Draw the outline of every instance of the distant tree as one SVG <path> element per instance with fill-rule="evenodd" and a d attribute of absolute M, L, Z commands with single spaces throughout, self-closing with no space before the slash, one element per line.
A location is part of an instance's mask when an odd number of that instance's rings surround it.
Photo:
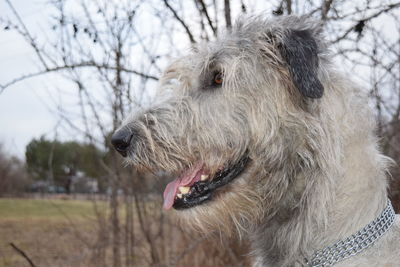
<path fill-rule="evenodd" d="M 30 182 L 26 174 L 25 167 L 22 161 L 15 157 L 7 154 L 4 150 L 1 143 L 0 145 L 0 196 L 9 195 L 15 195 L 24 192 L 30 183 Z"/>
<path fill-rule="evenodd" d="M 74 141 L 70 142 L 49 141 L 42 137 L 39 139 L 34 139 L 27 145 L 25 154 L 26 158 L 27 172 L 36 180 L 45 180 L 54 185 L 64 187 L 66 192 L 69 192 L 72 179 L 75 176 L 80 172 L 89 177 L 101 180 L 102 174 L 98 166 L 97 158 L 105 158 L 105 153 L 101 151 L 93 145 L 89 144 L 82 144 Z"/>

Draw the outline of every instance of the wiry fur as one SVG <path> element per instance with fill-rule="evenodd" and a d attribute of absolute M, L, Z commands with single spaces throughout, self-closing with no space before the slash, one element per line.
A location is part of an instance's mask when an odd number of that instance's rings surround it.
<path fill-rule="evenodd" d="M 129 159 L 135 166 L 178 174 L 198 162 L 203 162 L 213 175 L 222 165 L 239 160 L 247 151 L 251 161 L 243 174 L 217 194 L 211 202 L 177 213 L 192 226 L 203 230 L 216 229 L 227 231 L 232 228 L 247 235 L 252 241 L 257 266 L 302 266 L 304 258 L 310 256 L 315 250 L 320 249 L 352 234 L 374 219 L 385 207 L 387 197 L 385 171 L 389 160 L 379 153 L 377 138 L 374 133 L 375 124 L 364 94 L 344 75 L 331 64 L 330 56 L 322 37 L 319 25 L 312 20 L 290 16 L 269 20 L 259 17 L 248 17 L 239 20 L 233 30 L 217 41 L 194 49 L 189 55 L 177 60 L 168 67 L 160 83 L 159 98 L 152 108 L 128 118 L 122 127 L 131 129 L 135 135 L 129 151 Z M 399 247 L 395 248 L 400 241 L 399 221 L 396 226 L 371 248 L 362 254 L 341 263 L 345 266 L 361 266 L 365 262 L 373 262 L 377 266 L 400 263 Z M 307 31 L 303 39 L 312 38 L 314 43 L 297 52 L 296 47 L 285 48 L 292 32 L 301 33 Z M 303 52 L 314 53 L 317 58 L 303 66 L 316 69 L 305 74 L 306 78 L 302 79 L 302 68 L 296 65 L 299 60 L 287 60 L 294 53 L 301 57 Z M 216 70 L 224 73 L 224 83 L 220 89 L 210 84 Z M 324 92 L 312 92 L 320 83 Z M 383 254 L 375 253 L 378 248 Z"/>

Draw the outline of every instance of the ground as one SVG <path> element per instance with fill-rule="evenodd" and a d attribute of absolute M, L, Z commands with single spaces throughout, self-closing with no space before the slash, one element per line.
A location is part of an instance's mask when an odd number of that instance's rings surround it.
<path fill-rule="evenodd" d="M 87 200 L 55 199 L 32 199 L 0 198 L 0 267 L 29 267 L 28 262 L 11 247 L 10 243 L 14 244 L 28 255 L 37 266 L 61 266 L 72 267 L 111 266 L 111 249 L 110 242 L 106 243 L 104 250 L 98 249 L 102 246 L 99 240 L 99 221 L 94 210 L 94 202 Z M 158 234 L 153 236 L 158 258 L 161 264 L 151 264 L 151 249 L 144 236 L 139 222 L 135 220 L 134 253 L 130 266 L 185 266 L 189 264 L 193 267 L 202 266 L 248 266 L 248 258 L 238 245 L 218 236 L 202 237 L 195 237 L 191 234 L 185 234 L 173 224 L 164 219 L 162 239 L 155 223 L 151 232 Z M 96 201 L 98 211 L 108 219 L 108 203 L 104 201 Z M 147 205 L 148 210 L 143 219 L 150 216 L 157 211 L 161 211 L 161 207 L 156 205 Z M 121 209 L 120 222 L 124 222 L 125 211 Z M 124 257 L 122 254 L 122 266 L 126 266 Z M 138 218 L 136 211 L 134 211 L 134 219 Z M 123 245 L 120 250 L 124 251 Z"/>
<path fill-rule="evenodd" d="M 34 263 L 40 266 L 73 266 L 77 262 L 81 264 L 88 259 L 88 255 L 89 251 L 83 243 L 76 237 L 85 233 L 84 228 L 88 230 L 83 238 L 88 238 L 88 233 L 92 230 L 89 222 L 94 220 L 95 216 L 92 203 L 87 201 L 36 199 L 0 199 L 0 266 L 28 266 L 27 262 L 11 248 L 10 243 L 14 243 L 18 247 L 27 253 L 32 259 Z M 77 250 L 78 247 L 84 250 Z M 106 204 L 102 203 L 100 205 L 104 206 Z M 79 233 L 75 231 L 78 228 Z"/>

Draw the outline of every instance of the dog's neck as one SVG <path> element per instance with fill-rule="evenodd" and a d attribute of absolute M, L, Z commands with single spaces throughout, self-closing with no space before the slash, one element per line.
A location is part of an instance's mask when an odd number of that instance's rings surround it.
<path fill-rule="evenodd" d="M 343 154 L 341 158 L 341 169 L 339 177 L 330 177 L 333 182 L 329 185 L 316 183 L 313 189 L 308 189 L 315 193 L 309 195 L 310 199 L 302 203 L 312 203 L 312 205 L 305 204 L 302 206 L 296 203 L 296 198 L 289 194 L 282 200 L 274 216 L 267 218 L 263 222 L 251 236 L 257 259 L 257 266 L 295 266 L 311 255 L 317 250 L 322 249 L 353 234 L 375 219 L 380 214 L 387 204 L 386 182 L 384 167 L 384 157 L 380 155 L 376 148 L 376 142 L 371 134 L 364 138 L 354 134 L 354 138 L 348 138 L 343 146 Z M 320 179 L 330 179 L 327 177 L 320 177 Z M 329 192 L 330 196 L 325 195 Z"/>
<path fill-rule="evenodd" d="M 336 186 L 336 194 L 333 202 L 328 214 L 328 226 L 326 234 L 330 242 L 347 237 L 363 227 L 373 220 L 380 214 L 387 204 L 387 186 L 386 175 L 384 165 L 385 158 L 376 150 L 375 142 L 370 140 L 360 140 L 356 136 L 353 140 L 348 140 L 346 148 L 343 163 L 344 171 L 344 175 L 338 179 Z M 323 243 L 319 245 L 329 245 L 329 243 Z"/>

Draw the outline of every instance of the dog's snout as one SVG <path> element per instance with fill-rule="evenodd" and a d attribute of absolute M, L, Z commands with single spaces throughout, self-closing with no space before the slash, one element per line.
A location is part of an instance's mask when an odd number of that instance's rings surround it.
<path fill-rule="evenodd" d="M 112 135 L 111 142 L 114 147 L 123 157 L 127 157 L 127 152 L 130 145 L 133 137 L 133 132 L 128 129 L 124 128 L 117 131 Z"/>

